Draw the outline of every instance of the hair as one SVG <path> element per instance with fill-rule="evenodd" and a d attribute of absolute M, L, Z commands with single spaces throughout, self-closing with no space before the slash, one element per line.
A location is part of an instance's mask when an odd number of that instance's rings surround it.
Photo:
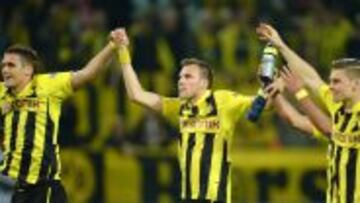
<path fill-rule="evenodd" d="M 334 70 L 342 70 L 346 71 L 347 76 L 351 79 L 360 79 L 360 59 L 352 58 L 340 58 L 342 59 L 335 60 L 332 62 L 332 66 Z"/>
<path fill-rule="evenodd" d="M 206 62 L 202 60 L 195 58 L 186 58 L 182 60 L 181 61 L 181 66 L 193 65 L 197 65 L 200 69 L 201 75 L 208 80 L 208 88 L 211 88 L 213 84 L 214 74 L 211 66 Z"/>
<path fill-rule="evenodd" d="M 30 47 L 22 45 L 16 44 L 17 45 L 13 45 L 7 48 L 4 53 L 12 54 L 16 54 L 20 56 L 25 62 L 31 64 L 33 68 L 33 74 L 35 74 L 39 73 L 43 71 L 43 65 L 41 59 L 36 51 Z"/>

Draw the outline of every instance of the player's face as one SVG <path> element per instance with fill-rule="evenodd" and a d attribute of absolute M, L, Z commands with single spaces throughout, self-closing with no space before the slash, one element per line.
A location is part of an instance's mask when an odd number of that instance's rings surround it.
<path fill-rule="evenodd" d="M 353 93 L 352 88 L 353 84 L 352 80 L 348 77 L 345 71 L 346 70 L 334 70 L 331 72 L 330 79 L 330 90 L 331 90 L 333 94 L 333 98 L 334 102 L 340 102 L 345 101 L 351 98 Z"/>
<path fill-rule="evenodd" d="M 2 60 L 1 67 L 2 74 L 5 86 L 9 88 L 16 88 L 27 80 L 27 71 L 25 71 L 26 65 L 22 61 L 19 55 L 10 53 L 5 53 Z"/>
<path fill-rule="evenodd" d="M 178 93 L 180 98 L 191 99 L 192 99 L 199 96 L 206 88 L 206 80 L 201 74 L 200 69 L 197 65 L 193 64 L 189 65 L 183 66 L 181 70 L 179 75 L 178 86 Z"/>

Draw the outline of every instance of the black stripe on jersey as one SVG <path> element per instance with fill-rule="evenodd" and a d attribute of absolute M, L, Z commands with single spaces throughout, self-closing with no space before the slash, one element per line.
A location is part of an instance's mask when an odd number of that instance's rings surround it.
<path fill-rule="evenodd" d="M 54 157 L 55 151 L 52 142 L 53 135 L 54 131 L 54 124 L 52 120 L 51 119 L 49 111 L 50 111 L 50 103 L 48 99 L 47 104 L 47 110 L 46 125 L 45 130 L 46 130 L 45 134 L 45 138 L 44 147 L 40 170 L 38 180 L 39 181 L 46 179 L 47 177 L 50 164 L 55 161 L 56 163 L 56 157 L 54 161 Z"/>
<path fill-rule="evenodd" d="M 11 131 L 10 146 L 10 150 L 8 159 L 6 161 L 6 166 L 2 173 L 5 175 L 8 175 L 9 170 L 12 160 L 12 153 L 15 149 L 16 145 L 17 132 L 17 128 L 19 121 L 19 116 L 20 112 L 17 110 L 16 109 L 13 113 L 13 116 L 11 126 Z"/>
<path fill-rule="evenodd" d="M 331 191 L 330 193 L 332 197 L 333 195 L 333 187 L 336 186 L 338 191 L 339 187 L 339 175 L 340 159 L 342 151 L 342 147 L 338 146 L 337 147 L 337 151 L 336 149 L 334 160 L 335 158 L 334 169 L 333 175 L 331 179 Z"/>
<path fill-rule="evenodd" d="M 223 148 L 223 156 L 221 170 L 220 178 L 220 183 L 218 189 L 217 200 L 226 202 L 227 196 L 226 198 L 227 192 L 228 177 L 229 171 L 229 165 L 227 157 L 227 151 L 228 151 L 227 147 L 227 143 L 225 140 Z"/>
<path fill-rule="evenodd" d="M 359 125 L 357 122 L 352 129 L 352 130 L 350 131 L 355 132 L 359 130 Z"/>
<path fill-rule="evenodd" d="M 0 149 L 3 149 L 4 148 L 3 143 L 4 145 L 5 131 L 5 124 L 4 126 L 5 122 L 4 124 L 5 118 L 4 120 L 4 115 L 0 115 Z M 3 163 L 3 158 L 0 162 L 0 165 L 4 164 Z"/>
<path fill-rule="evenodd" d="M 344 132 L 346 130 L 347 126 L 348 125 L 350 120 L 352 116 L 352 114 L 350 113 L 345 113 L 344 118 L 345 116 L 343 123 L 342 122 L 340 129 L 338 129 L 342 132 Z"/>
<path fill-rule="evenodd" d="M 53 146 L 51 146 L 51 151 L 52 149 L 51 156 L 51 170 L 50 174 L 48 178 L 51 180 L 53 180 L 54 179 L 57 172 L 58 172 L 57 168 L 58 170 L 58 164 L 57 155 L 55 151 L 55 147 Z"/>
<path fill-rule="evenodd" d="M 329 188 L 328 194 L 329 192 L 330 197 L 332 197 L 332 194 L 334 182 L 333 177 L 334 171 L 333 167 L 332 160 L 334 160 L 335 154 L 335 146 L 333 141 L 331 139 L 328 146 L 328 155 L 330 160 L 331 160 L 329 164 L 328 169 L 327 168 L 328 174 L 327 174 L 330 178 L 328 179 L 330 179 L 328 184 L 329 184 L 328 188 Z"/>
<path fill-rule="evenodd" d="M 191 180 L 190 182 L 191 176 L 190 178 L 191 172 L 191 165 L 192 155 L 193 149 L 195 145 L 195 135 L 194 133 L 190 133 L 188 140 L 188 143 L 186 153 L 186 161 L 185 159 L 186 165 L 185 164 L 186 169 L 185 174 L 186 178 L 185 183 L 185 193 L 186 199 L 191 199 Z"/>
<path fill-rule="evenodd" d="M 336 125 L 339 121 L 339 114 L 337 111 L 334 116 L 334 122 Z"/>
<path fill-rule="evenodd" d="M 206 115 L 209 116 L 213 116 L 217 115 L 217 108 L 215 100 L 213 93 L 211 93 L 211 94 L 206 100 L 206 101 L 210 107 L 211 109 L 211 111 Z"/>
<path fill-rule="evenodd" d="M 214 138 L 215 134 L 211 133 L 206 133 L 205 136 L 204 146 L 202 152 L 201 160 L 200 165 L 200 198 L 198 199 L 206 199 L 207 189 L 208 191 L 209 178 L 211 166 L 211 159 L 212 155 Z"/>
<path fill-rule="evenodd" d="M 337 124 L 339 122 L 340 116 L 344 114 L 345 112 L 345 105 L 342 105 L 336 112 L 334 118 L 334 123 Z"/>
<path fill-rule="evenodd" d="M 186 105 L 184 104 L 183 103 L 180 107 L 179 111 L 179 115 L 182 116 L 186 115 L 184 113 L 184 112 L 186 108 Z"/>
<path fill-rule="evenodd" d="M 182 116 L 195 117 L 199 112 L 199 108 L 197 106 L 193 106 L 188 103 L 181 105 L 180 110 L 180 116 Z"/>
<path fill-rule="evenodd" d="M 349 151 L 349 157 L 346 168 L 346 202 L 350 202 L 350 203 L 354 201 L 354 194 L 355 186 L 356 174 L 357 158 L 358 154 L 357 152 L 358 150 L 354 148 L 351 148 Z"/>
<path fill-rule="evenodd" d="M 191 115 L 188 117 L 193 117 L 197 116 L 199 112 L 199 108 L 197 106 L 193 106 L 192 108 L 191 106 Z"/>
<path fill-rule="evenodd" d="M 25 122 L 25 128 L 24 137 L 25 135 L 24 143 L 22 151 L 22 157 L 20 167 L 19 175 L 19 179 L 25 181 L 26 181 L 27 174 L 28 175 L 31 162 L 31 155 L 32 153 L 35 140 L 35 131 L 36 113 L 34 112 L 28 112 L 27 118 Z"/>

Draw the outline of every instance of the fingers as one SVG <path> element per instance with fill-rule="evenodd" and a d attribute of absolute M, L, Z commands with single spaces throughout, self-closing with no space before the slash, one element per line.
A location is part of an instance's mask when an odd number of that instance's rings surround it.
<path fill-rule="evenodd" d="M 287 82 L 289 82 L 294 76 L 290 69 L 286 66 L 283 66 L 281 72 L 280 70 L 280 75 L 283 80 Z"/>
<path fill-rule="evenodd" d="M 258 37 L 262 40 L 266 40 L 271 38 L 271 32 L 265 27 L 260 25 L 260 26 L 256 28 L 256 33 L 260 36 Z"/>
<path fill-rule="evenodd" d="M 265 91 L 267 98 L 272 98 L 276 96 L 280 91 L 279 90 L 276 86 L 277 85 L 272 84 L 270 85 L 265 88 Z"/>
<path fill-rule="evenodd" d="M 304 87 L 304 84 L 302 80 L 297 74 L 292 71 L 287 67 L 284 66 L 281 71 L 280 73 L 281 77 L 284 81 L 286 85 L 287 90 L 291 93 L 295 93 L 300 89 Z"/>
<path fill-rule="evenodd" d="M 268 25 L 270 24 L 260 23 L 256 30 L 257 30 L 263 34 L 266 35 L 270 35 L 275 32 L 275 30 L 272 26 Z"/>
<path fill-rule="evenodd" d="M 110 40 L 111 40 L 115 43 L 120 46 L 128 46 L 129 42 L 129 40 L 125 29 L 123 28 L 116 28 L 116 29 L 110 32 Z"/>

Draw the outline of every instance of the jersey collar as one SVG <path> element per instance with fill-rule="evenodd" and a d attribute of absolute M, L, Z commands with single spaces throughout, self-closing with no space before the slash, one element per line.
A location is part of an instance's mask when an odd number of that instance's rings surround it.
<path fill-rule="evenodd" d="M 34 94 L 35 88 L 35 82 L 33 78 L 19 93 L 15 94 L 11 93 L 11 91 L 8 87 L 7 92 L 8 94 L 15 97 L 24 97 L 29 96 L 33 94 Z"/>
<path fill-rule="evenodd" d="M 211 93 L 211 91 L 210 90 L 206 90 L 194 104 L 198 106 L 199 105 L 207 99 L 205 98 L 208 98 Z"/>

